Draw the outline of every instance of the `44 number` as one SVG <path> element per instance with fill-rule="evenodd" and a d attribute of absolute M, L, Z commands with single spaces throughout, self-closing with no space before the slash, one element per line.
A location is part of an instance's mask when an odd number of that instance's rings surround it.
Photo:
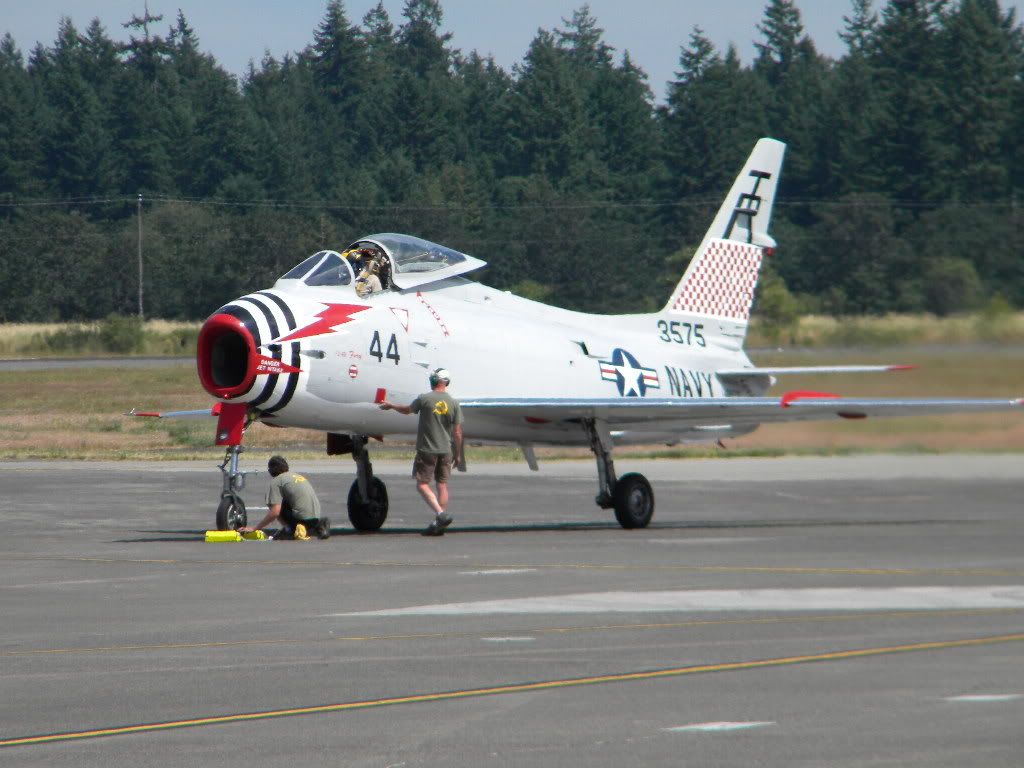
<path fill-rule="evenodd" d="M 369 348 L 369 355 L 377 358 L 378 362 L 382 362 L 386 358 L 394 361 L 395 365 L 399 364 L 400 357 L 396 335 L 392 333 L 385 349 L 382 349 L 382 345 L 381 336 L 379 331 L 374 331 Z"/>

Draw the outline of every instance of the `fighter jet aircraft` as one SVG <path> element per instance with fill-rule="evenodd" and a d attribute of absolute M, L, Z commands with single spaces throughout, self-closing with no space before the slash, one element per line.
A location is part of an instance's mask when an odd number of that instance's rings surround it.
<path fill-rule="evenodd" d="M 767 138 L 758 141 L 675 289 L 657 313 L 604 316 L 570 311 L 532 301 L 472 281 L 465 276 L 486 264 L 473 256 L 405 234 L 367 235 L 343 249 L 318 251 L 284 274 L 271 288 L 238 298 L 217 310 L 205 321 L 198 338 L 197 367 L 202 387 L 218 401 L 210 412 L 218 417 L 216 444 L 228 447 L 222 469 L 224 486 L 216 523 L 222 530 L 246 523 L 238 458 L 245 427 L 254 422 L 324 431 L 328 454 L 353 454 L 357 474 L 348 495 L 348 515 L 358 531 L 378 530 L 385 521 L 389 507 L 386 485 L 372 472 L 367 439 L 412 438 L 417 421 L 377 407 L 378 401 L 407 402 L 426 389 L 429 373 L 440 366 L 452 371 L 451 392 L 462 402 L 466 441 L 516 443 L 535 470 L 534 444 L 587 445 L 597 458 L 598 506 L 612 510 L 623 528 L 643 528 L 651 521 L 656 501 L 650 484 L 641 474 L 616 475 L 612 456 L 614 445 L 713 441 L 745 434 L 768 422 L 1015 409 L 1022 400 L 934 399 L 846 399 L 824 393 L 789 392 L 779 397 L 764 396 L 777 377 L 785 374 L 890 370 L 896 366 L 756 368 L 743 348 L 760 267 L 776 246 L 768 231 L 786 145 Z"/>

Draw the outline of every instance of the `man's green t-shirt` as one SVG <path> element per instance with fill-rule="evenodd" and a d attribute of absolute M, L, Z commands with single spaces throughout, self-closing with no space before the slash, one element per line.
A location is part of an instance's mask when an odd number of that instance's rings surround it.
<path fill-rule="evenodd" d="M 303 475 L 291 472 L 285 472 L 271 479 L 267 495 L 267 506 L 286 503 L 296 518 L 304 520 L 320 519 L 320 503 L 312 486 Z"/>
<path fill-rule="evenodd" d="M 416 446 L 417 450 L 425 453 L 437 455 L 451 455 L 452 433 L 455 425 L 462 425 L 461 409 L 458 402 L 446 392 L 431 391 L 417 397 L 410 405 L 411 412 L 419 414 L 419 419 Z"/>

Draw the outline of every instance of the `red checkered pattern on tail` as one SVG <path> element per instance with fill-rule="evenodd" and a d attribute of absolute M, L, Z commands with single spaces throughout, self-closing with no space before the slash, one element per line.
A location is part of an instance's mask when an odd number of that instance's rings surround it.
<path fill-rule="evenodd" d="M 679 285 L 671 305 L 671 311 L 715 316 L 737 320 L 748 320 L 762 257 L 763 249 L 759 246 L 714 238 L 690 266 Z"/>

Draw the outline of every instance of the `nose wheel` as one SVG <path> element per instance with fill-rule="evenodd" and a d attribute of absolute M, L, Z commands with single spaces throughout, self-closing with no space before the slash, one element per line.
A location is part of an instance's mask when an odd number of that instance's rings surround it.
<path fill-rule="evenodd" d="M 217 529 L 222 531 L 239 529 L 247 525 L 247 514 L 244 501 L 234 494 L 223 496 L 216 512 L 216 521 Z"/>

